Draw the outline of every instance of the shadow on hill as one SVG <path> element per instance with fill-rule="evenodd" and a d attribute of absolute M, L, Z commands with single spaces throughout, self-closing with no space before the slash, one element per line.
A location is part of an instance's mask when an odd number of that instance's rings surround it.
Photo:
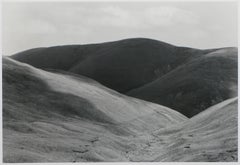
<path fill-rule="evenodd" d="M 87 119 L 92 121 L 106 123 L 110 124 L 114 124 L 114 121 L 109 117 L 100 111 L 92 104 L 87 100 L 83 98 L 69 94 L 54 91 L 50 89 L 44 81 L 39 78 L 35 77 L 32 73 L 25 68 L 21 67 L 17 68 L 10 63 L 12 62 L 4 60 L 3 65 L 3 120 L 11 120 L 15 118 L 19 120 L 34 120 L 47 117 L 48 118 L 55 117 L 60 114 L 64 117 L 64 116 Z M 14 104 L 8 104 L 9 102 Z M 28 118 L 30 114 L 31 118 Z M 21 106 L 24 105 L 24 107 Z M 27 113 L 27 115 L 24 114 Z"/>
<path fill-rule="evenodd" d="M 27 63 L 35 67 L 47 70 L 59 70 L 85 76 L 95 80 L 109 88 L 127 95 L 160 104 L 176 110 L 189 117 L 193 116 L 207 108 L 226 99 L 237 96 L 237 48 L 223 48 L 202 50 L 184 47 L 179 47 L 155 40 L 142 38 L 133 38 L 112 42 L 84 45 L 73 45 L 31 49 L 11 56 L 14 59 L 24 63 Z"/>
<path fill-rule="evenodd" d="M 237 96 L 237 57 L 232 58 L 228 58 L 223 56 L 212 56 L 207 58 L 203 56 L 203 57 L 193 60 L 180 67 L 158 79 L 153 82 L 134 90 L 130 91 L 128 95 L 152 102 L 158 103 L 165 106 L 170 107 L 177 110 L 181 113 L 189 117 L 191 117 L 211 106 L 230 98 Z"/>

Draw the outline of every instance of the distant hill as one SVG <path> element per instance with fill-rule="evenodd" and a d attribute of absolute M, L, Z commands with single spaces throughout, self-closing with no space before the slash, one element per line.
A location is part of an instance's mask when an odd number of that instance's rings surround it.
<path fill-rule="evenodd" d="M 128 95 L 147 100 L 167 106 L 177 110 L 186 116 L 191 117 L 197 114 L 203 110 L 211 106 L 230 98 L 237 96 L 237 83 L 238 79 L 237 72 L 237 49 L 233 48 L 224 48 L 207 54 L 203 55 L 188 62 L 180 66 L 172 71 L 157 79 L 152 82 L 145 85 L 139 88 L 131 90 L 126 94 Z"/>
<path fill-rule="evenodd" d="M 86 161 L 91 162 L 106 161 L 104 162 L 135 161 L 237 161 L 237 98 L 231 99 L 216 105 L 197 115 L 190 119 L 175 111 L 166 107 L 156 104 L 126 96 L 105 87 L 97 82 L 85 77 L 64 72 L 53 71 L 49 72 L 38 69 L 26 64 L 7 58 L 3 58 L 3 162 L 10 162 L 82 162 Z"/>
<path fill-rule="evenodd" d="M 187 52 L 193 49 L 183 49 L 182 55 L 177 56 L 176 53 L 178 48 L 168 44 L 154 40 L 146 39 L 129 39 L 118 41 L 99 44 L 83 45 L 55 46 L 57 47 L 41 48 L 33 49 L 18 53 L 12 56 L 13 59 L 23 62 L 42 69 L 59 69 L 76 73 L 95 79 L 106 86 L 123 93 L 135 88 L 141 86 L 154 80 L 158 77 L 176 67 L 191 57 L 191 53 Z M 172 66 L 168 66 L 171 62 Z"/>
<path fill-rule="evenodd" d="M 18 53 L 12 56 L 13 59 L 23 62 L 42 69 L 51 69 L 62 70 L 89 77 L 116 91 L 135 97 L 167 106 L 177 110 L 190 118 L 210 106 L 232 97 L 236 96 L 237 80 L 237 48 L 227 48 L 202 50 L 183 47 L 177 47 L 160 41 L 141 38 L 135 38 L 99 44 L 59 46 L 55 47 L 33 49 Z"/>

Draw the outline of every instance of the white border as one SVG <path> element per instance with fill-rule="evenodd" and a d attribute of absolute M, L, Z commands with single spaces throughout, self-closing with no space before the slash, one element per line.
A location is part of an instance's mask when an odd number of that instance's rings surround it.
<path fill-rule="evenodd" d="M 236 0 L 1 0 L 0 7 L 0 38 L 0 47 L 1 57 L 2 55 L 2 7 L 2 3 L 9 2 L 62 2 L 238 2 L 238 9 L 240 5 L 240 1 Z M 59 165 L 68 165 L 72 164 L 89 165 L 89 164 L 94 165 L 147 165 L 157 165 L 161 164 L 172 165 L 179 164 L 196 165 L 200 164 L 205 165 L 210 165 L 208 164 L 215 165 L 223 164 L 230 165 L 239 165 L 240 152 L 239 150 L 240 146 L 240 142 L 238 141 L 238 162 L 115 162 L 91 163 L 92 162 L 82 163 L 5 163 L 11 165 L 11 164 L 16 165 L 29 165 L 33 164 L 38 165 L 44 164 Z M 2 111 L 0 111 L 0 137 L 1 135 L 0 141 L 1 139 L 0 146 L 0 163 L 1 165 L 3 161 L 2 138 Z M 0 100 L 0 107 L 2 110 L 2 58 L 0 58 L 0 78 L 1 82 L 0 95 L 1 95 Z M 238 66 L 238 87 L 240 86 L 239 78 L 240 76 L 240 70 Z M 239 28 L 240 16 L 240 12 L 238 11 L 238 30 Z M 240 45 L 239 41 L 240 35 L 238 31 L 238 48 Z M 240 131 L 239 126 L 238 128 L 238 138 L 239 140 L 240 135 Z M 239 99 L 238 101 L 238 109 L 240 109 Z M 239 66 L 240 60 L 240 58 L 238 58 L 238 64 Z M 238 113 L 238 119 L 240 119 L 240 113 Z M 238 120 L 238 126 L 240 125 L 240 120 Z M 238 89 L 238 96 L 240 90 Z"/>
<path fill-rule="evenodd" d="M 238 0 L 2 0 L 2 2 L 238 2 Z"/>

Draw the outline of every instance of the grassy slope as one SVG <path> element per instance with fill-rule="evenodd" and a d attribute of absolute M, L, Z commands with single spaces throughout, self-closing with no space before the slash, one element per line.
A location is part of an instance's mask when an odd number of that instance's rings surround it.
<path fill-rule="evenodd" d="M 231 99 L 216 105 L 189 120 L 180 114 L 170 109 L 154 104 L 124 96 L 84 77 L 78 77 L 64 73 L 53 73 L 42 71 L 26 65 L 7 59 L 3 59 L 3 154 L 4 162 L 57 162 L 96 161 L 237 161 L 237 99 Z M 143 110 L 138 108 L 143 106 Z M 109 105 L 115 105 L 113 108 Z M 151 114 L 145 111 L 151 111 Z M 125 107 L 121 107 L 124 103 Z M 138 115 L 141 111 L 142 115 Z"/>
<path fill-rule="evenodd" d="M 128 95 L 132 96 L 160 104 L 177 110 L 186 116 L 191 117 L 211 106 L 230 98 L 237 96 L 237 49 L 231 48 L 227 48 L 212 52 L 202 56 L 190 61 L 150 83 L 146 84 L 146 85 L 128 92 Z"/>
<path fill-rule="evenodd" d="M 83 45 L 61 46 L 45 48 L 39 48 L 26 51 L 17 54 L 11 57 L 39 68 L 48 69 L 54 69 L 68 71 L 89 77 L 97 81 L 110 88 L 125 94 L 142 99 L 164 105 L 177 110 L 187 116 L 190 117 L 202 111 L 208 107 L 229 98 L 236 96 L 237 76 L 237 49 L 233 48 L 205 50 L 201 50 L 181 47 L 176 47 L 172 45 L 155 40 L 137 38 L 99 44 Z M 211 56 L 207 55 L 214 52 L 218 52 Z"/>
<path fill-rule="evenodd" d="M 237 98 L 232 98 L 234 99 L 229 99 L 216 105 L 211 107 L 203 112 L 190 119 L 190 120 L 176 126 L 169 127 L 158 130 L 152 133 L 150 140 L 146 141 L 146 146 L 138 145 L 135 149 L 135 151 L 129 152 L 129 156 L 132 161 L 155 161 L 178 162 L 184 162 L 188 161 L 193 162 L 234 162 L 238 161 L 238 121 L 237 112 L 238 114 Z M 146 139 L 144 136 L 142 139 Z"/>
<path fill-rule="evenodd" d="M 124 161 L 128 160 L 122 153 L 132 147 L 128 145 L 128 139 L 137 135 L 140 133 L 149 132 L 155 129 L 161 128 L 187 120 L 183 115 L 168 108 L 136 99 L 124 96 L 103 86 L 98 83 L 82 77 L 77 77 L 63 73 L 52 73 L 36 69 L 30 66 L 5 58 L 3 62 L 3 138 L 4 162 L 35 162 L 58 161 Z"/>

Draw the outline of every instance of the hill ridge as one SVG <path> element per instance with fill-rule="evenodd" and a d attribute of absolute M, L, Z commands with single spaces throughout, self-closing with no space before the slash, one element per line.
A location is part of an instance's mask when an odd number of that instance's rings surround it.
<path fill-rule="evenodd" d="M 237 82 L 237 49 L 232 47 L 209 49 L 203 50 L 176 46 L 156 40 L 141 38 L 133 38 L 99 44 L 63 46 L 40 49 L 33 52 L 24 52 L 13 55 L 11 58 L 31 65 L 41 69 L 50 69 L 61 70 L 88 77 L 97 81 L 107 87 L 127 95 L 159 104 L 175 109 L 187 116 L 191 117 L 202 111 L 208 107 L 229 98 L 230 92 L 236 96 L 236 92 L 232 92 L 236 90 Z M 166 76 L 174 76 L 169 79 L 169 85 L 175 82 L 172 86 L 174 90 L 167 91 L 171 86 L 167 87 L 168 83 L 162 83 Z M 204 90 L 199 92 L 195 92 L 194 97 L 191 91 L 187 90 L 190 86 L 194 92 L 202 87 Z M 174 87 L 179 85 L 180 80 L 183 85 L 178 89 Z M 179 95 L 189 102 L 179 100 Z M 220 70 L 227 78 L 221 76 Z M 161 93 L 166 93 L 166 96 L 162 96 Z M 210 98 L 205 99 L 205 95 Z M 201 103 L 196 100 L 201 100 Z"/>

